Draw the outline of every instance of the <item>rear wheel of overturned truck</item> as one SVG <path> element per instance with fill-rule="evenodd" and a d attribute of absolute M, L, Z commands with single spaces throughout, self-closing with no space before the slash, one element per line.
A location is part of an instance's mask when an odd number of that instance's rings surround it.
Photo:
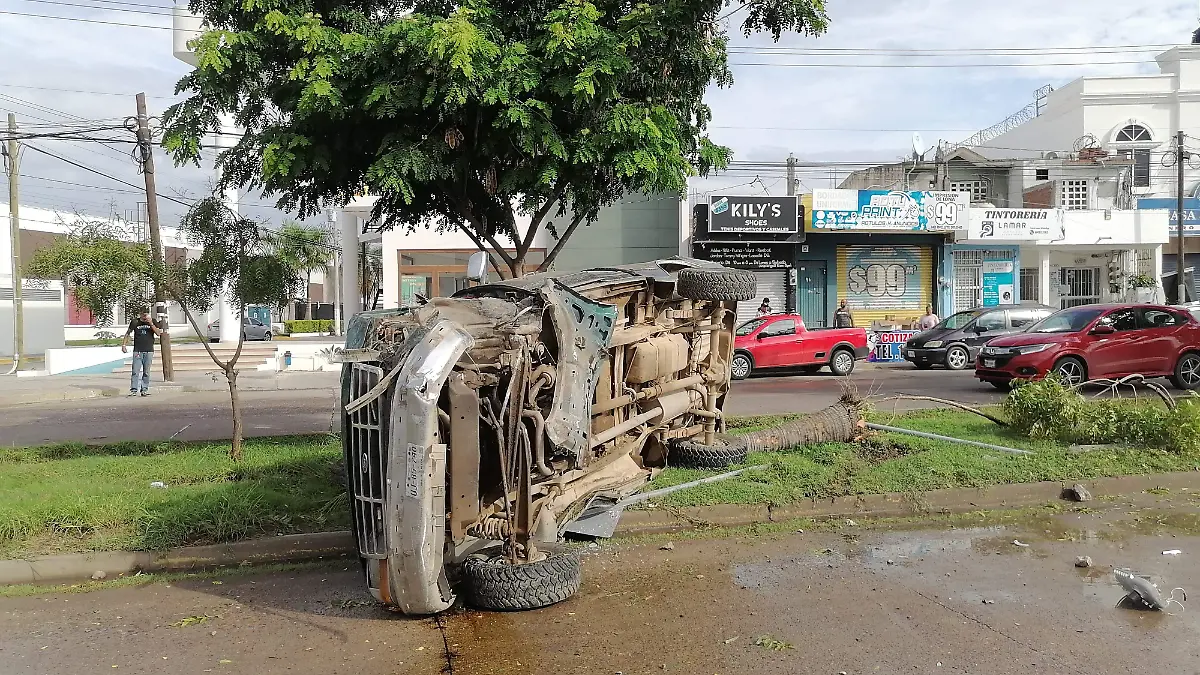
<path fill-rule="evenodd" d="M 578 555 L 568 552 L 543 553 L 541 559 L 514 565 L 500 552 L 494 551 L 472 555 L 466 559 L 461 570 L 469 604 L 477 608 L 500 611 L 516 611 L 543 608 L 563 601 L 574 595 L 580 588 L 582 573 L 581 561 Z"/>

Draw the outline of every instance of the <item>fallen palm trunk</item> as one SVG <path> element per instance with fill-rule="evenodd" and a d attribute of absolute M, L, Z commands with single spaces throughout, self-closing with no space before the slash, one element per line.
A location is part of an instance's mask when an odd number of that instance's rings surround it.
<path fill-rule="evenodd" d="M 786 450 L 808 444 L 832 442 L 850 442 L 862 434 L 864 424 L 857 397 L 846 393 L 838 402 L 814 414 L 772 428 L 750 433 L 739 437 L 749 451 L 756 452 Z"/>

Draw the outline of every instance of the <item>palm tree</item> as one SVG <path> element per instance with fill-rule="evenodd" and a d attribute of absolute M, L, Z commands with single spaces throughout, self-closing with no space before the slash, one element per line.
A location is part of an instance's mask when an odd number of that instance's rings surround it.
<path fill-rule="evenodd" d="M 308 302 L 308 291 L 313 271 L 326 269 L 333 263 L 335 250 L 330 231 L 323 227 L 307 225 L 293 221 L 285 221 L 274 237 L 276 251 L 289 267 L 305 277 L 304 298 Z"/>

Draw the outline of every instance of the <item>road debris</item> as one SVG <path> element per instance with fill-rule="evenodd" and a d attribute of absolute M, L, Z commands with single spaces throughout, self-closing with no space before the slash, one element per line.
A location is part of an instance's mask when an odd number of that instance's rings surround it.
<path fill-rule="evenodd" d="M 1093 563 L 1092 559 L 1088 556 L 1077 556 L 1074 565 L 1077 568 L 1088 568 L 1092 567 Z"/>
<path fill-rule="evenodd" d="M 1018 540 L 1013 540 L 1012 544 L 1019 547 L 1027 548 L 1031 545 L 1024 543 Z"/>
<path fill-rule="evenodd" d="M 91 579 L 95 581 L 100 581 L 106 579 L 107 575 L 105 571 L 101 570 L 98 570 L 91 575 Z"/>
<path fill-rule="evenodd" d="M 179 628 L 206 623 L 211 618 L 207 615 L 196 615 L 194 616 L 190 616 L 169 625 L 172 627 Z"/>
<path fill-rule="evenodd" d="M 724 640 L 724 644 L 728 645 L 731 644 L 741 638 L 739 637 L 741 636 L 735 636 L 728 639 Z"/>
<path fill-rule="evenodd" d="M 1169 550 L 1164 550 L 1161 554 L 1168 556 L 1174 556 L 1179 555 L 1183 552 L 1178 549 L 1173 549 Z"/>
<path fill-rule="evenodd" d="M 851 519 L 846 519 L 845 524 L 850 527 L 856 527 L 857 525 L 856 521 L 855 521 Z"/>
<path fill-rule="evenodd" d="M 1085 502 L 1093 500 L 1091 493 L 1081 484 L 1077 483 L 1067 488 L 1062 491 L 1062 497 L 1068 500 L 1078 502 Z"/>
<path fill-rule="evenodd" d="M 154 481 L 150 483 L 150 487 L 156 489 L 167 489 L 168 485 L 161 481 Z"/>
<path fill-rule="evenodd" d="M 673 542 L 668 542 L 660 547 L 660 550 L 668 551 L 672 551 L 675 547 Z"/>
<path fill-rule="evenodd" d="M 1151 610 L 1167 613 L 1166 609 L 1172 604 L 1177 604 L 1183 611 L 1184 605 L 1174 597 L 1178 591 L 1183 600 L 1187 600 L 1186 591 L 1182 588 L 1173 588 L 1169 597 L 1164 600 L 1156 585 L 1146 578 L 1136 575 L 1130 569 L 1115 569 L 1114 576 L 1126 593 L 1117 606 L 1128 603 Z"/>
<path fill-rule="evenodd" d="M 775 651 L 782 651 L 795 648 L 791 644 L 777 639 L 768 635 L 764 635 L 757 638 L 753 644 L 756 646 Z"/>

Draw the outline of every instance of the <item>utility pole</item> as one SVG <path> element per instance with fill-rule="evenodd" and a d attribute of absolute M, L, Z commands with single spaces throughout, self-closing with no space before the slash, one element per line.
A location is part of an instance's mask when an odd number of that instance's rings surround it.
<path fill-rule="evenodd" d="M 1184 234 L 1185 205 L 1184 196 L 1184 189 L 1185 180 L 1184 173 L 1187 154 L 1184 147 L 1185 135 L 1183 130 L 1178 130 L 1176 141 L 1177 189 L 1177 215 L 1176 219 L 1177 241 L 1177 304 L 1181 305 L 1187 302 L 1186 297 L 1185 267 L 1186 249 Z"/>
<path fill-rule="evenodd" d="M 20 149 L 16 137 L 17 128 L 15 114 L 10 112 L 7 117 L 8 131 L 9 136 L 7 143 L 10 224 L 14 319 L 14 335 L 13 372 L 19 367 L 20 357 L 24 350 L 24 322 L 22 290 L 18 177 L 20 160 L 19 153 Z"/>
<path fill-rule="evenodd" d="M 796 160 L 793 154 L 789 153 L 789 156 L 787 160 L 787 196 L 793 196 L 796 194 Z"/>
<path fill-rule="evenodd" d="M 155 305 L 153 309 L 156 321 L 162 317 L 160 342 L 161 346 L 163 376 L 165 381 L 173 381 L 174 375 L 171 345 L 163 284 L 164 265 L 155 181 L 155 173 L 153 157 L 153 137 L 148 117 L 145 94 L 139 92 L 136 96 L 137 116 L 137 137 L 143 174 L 145 182 L 147 205 L 147 217 L 150 234 L 150 247 L 153 275 Z"/>

